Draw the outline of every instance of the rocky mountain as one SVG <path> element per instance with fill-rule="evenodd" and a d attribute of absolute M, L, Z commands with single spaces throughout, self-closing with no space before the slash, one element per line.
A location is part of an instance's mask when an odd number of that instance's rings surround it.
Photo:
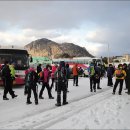
<path fill-rule="evenodd" d="M 29 55 L 30 54 L 33 56 L 44 56 L 52 58 L 57 58 L 62 57 L 67 55 L 69 57 L 82 57 L 86 56 L 93 57 L 84 47 L 81 47 L 72 43 L 64 43 L 60 44 L 53 41 L 49 40 L 45 38 L 41 38 L 43 39 L 40 39 L 33 41 L 25 46 L 25 48 L 29 51 Z"/>

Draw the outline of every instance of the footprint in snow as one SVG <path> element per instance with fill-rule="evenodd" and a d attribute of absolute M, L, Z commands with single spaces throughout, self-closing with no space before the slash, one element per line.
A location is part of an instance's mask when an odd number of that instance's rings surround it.
<path fill-rule="evenodd" d="M 118 111 L 119 110 L 123 107 L 119 105 L 118 107 Z"/>
<path fill-rule="evenodd" d="M 106 124 L 110 124 L 110 120 L 108 118 L 106 121 Z"/>
<path fill-rule="evenodd" d="M 98 119 L 99 118 L 95 118 L 94 122 L 98 125 L 100 125 L 100 123 Z"/>
<path fill-rule="evenodd" d="M 117 119 L 118 124 L 122 123 L 121 122 L 121 120 L 119 119 Z"/>
<path fill-rule="evenodd" d="M 129 103 L 130 102 L 126 102 L 127 106 Z"/>

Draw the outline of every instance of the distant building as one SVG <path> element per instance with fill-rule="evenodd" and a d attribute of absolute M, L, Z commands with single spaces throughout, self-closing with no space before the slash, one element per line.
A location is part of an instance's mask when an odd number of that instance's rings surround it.
<path fill-rule="evenodd" d="M 130 62 L 130 54 L 124 54 L 123 57 L 124 60 L 125 58 L 125 62 Z"/>
<path fill-rule="evenodd" d="M 126 63 L 130 62 L 130 54 L 125 54 L 122 56 L 116 56 L 114 57 L 113 62 L 120 63 Z"/>

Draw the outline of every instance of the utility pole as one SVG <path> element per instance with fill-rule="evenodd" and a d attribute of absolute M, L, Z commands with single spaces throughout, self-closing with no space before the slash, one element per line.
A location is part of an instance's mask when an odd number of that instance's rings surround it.
<path fill-rule="evenodd" d="M 109 43 L 108 44 L 108 66 L 110 62 L 110 58 L 109 60 L 110 56 L 110 52 Z"/>

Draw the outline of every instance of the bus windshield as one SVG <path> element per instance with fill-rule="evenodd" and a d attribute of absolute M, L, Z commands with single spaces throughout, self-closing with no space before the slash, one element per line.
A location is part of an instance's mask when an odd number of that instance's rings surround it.
<path fill-rule="evenodd" d="M 29 63 L 28 54 L 26 53 L 21 53 L 21 55 L 19 50 L 19 53 L 13 53 L 15 52 L 11 53 L 9 52 L 7 53 L 8 52 L 5 53 L 1 52 L 3 53 L 0 53 L 0 64 L 4 64 L 4 61 L 8 61 L 10 64 L 13 63 L 15 67 L 16 70 L 23 70 L 28 69 L 29 65 Z"/>

